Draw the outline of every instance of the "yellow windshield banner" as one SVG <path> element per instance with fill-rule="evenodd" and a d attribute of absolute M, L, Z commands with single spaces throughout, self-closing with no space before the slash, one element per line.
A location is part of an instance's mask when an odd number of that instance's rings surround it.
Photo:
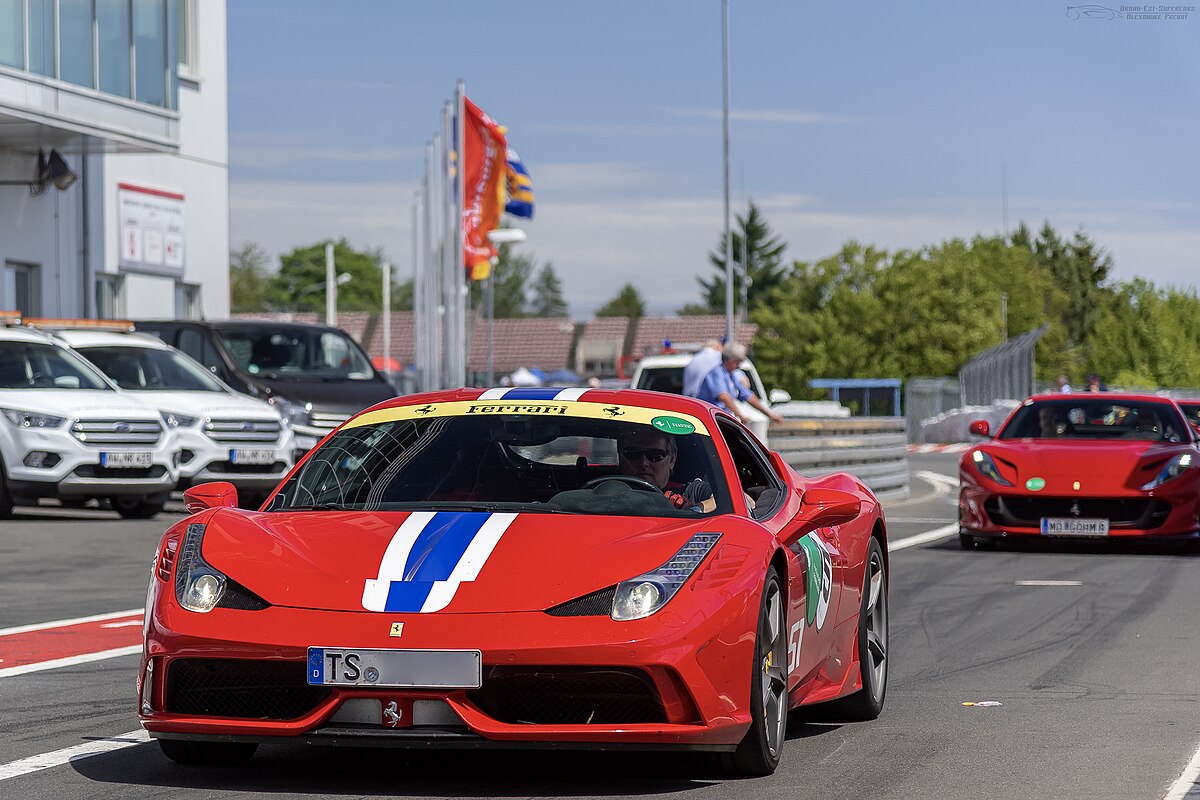
<path fill-rule="evenodd" d="M 396 421 L 438 417 L 503 415 L 510 416 L 566 417 L 611 420 L 650 425 L 663 432 L 674 435 L 693 433 L 709 436 L 707 428 L 700 419 L 689 414 L 637 406 L 594 403 L 578 401 L 528 400 L 497 400 L 457 401 L 395 407 L 368 412 L 347 423 L 345 427 L 350 428 Z"/>

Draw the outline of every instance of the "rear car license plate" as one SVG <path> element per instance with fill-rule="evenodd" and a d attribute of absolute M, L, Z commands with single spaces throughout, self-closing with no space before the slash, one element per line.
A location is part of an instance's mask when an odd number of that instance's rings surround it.
<path fill-rule="evenodd" d="M 148 452 L 100 452 L 100 466 L 108 468 L 148 468 L 152 466 L 152 453 Z"/>
<path fill-rule="evenodd" d="M 354 686 L 398 688 L 477 688 L 481 686 L 482 672 L 481 652 L 477 650 L 399 650 L 331 648 L 309 647 L 308 652 L 308 684 L 313 685 Z"/>
<path fill-rule="evenodd" d="M 273 463 L 276 459 L 274 450 L 269 449 L 231 449 L 229 459 L 233 464 L 252 465 L 268 465 Z"/>
<path fill-rule="evenodd" d="M 1096 518 L 1041 518 L 1041 531 L 1042 535 L 1055 536 L 1103 537 L 1109 535 L 1109 520 Z"/>

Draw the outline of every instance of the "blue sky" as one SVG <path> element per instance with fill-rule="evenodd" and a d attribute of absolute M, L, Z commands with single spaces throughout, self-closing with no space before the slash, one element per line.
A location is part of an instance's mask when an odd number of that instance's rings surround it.
<path fill-rule="evenodd" d="M 471 98 L 505 126 L 533 177 L 538 210 L 525 247 L 540 261 L 553 261 L 574 317 L 585 318 L 627 281 L 639 287 L 654 312 L 668 313 L 699 296 L 694 276 L 711 274 L 707 258 L 722 230 L 720 0 L 609 0 L 599 3 L 528 0 L 520 3 L 365 0 L 234 0 L 228 7 L 231 241 L 258 241 L 273 255 L 329 237 L 346 237 L 356 247 L 381 247 L 403 276 L 411 274 L 410 204 L 424 169 L 424 145 L 440 124 L 440 110 L 461 77 Z M 1200 8 L 1183 19 L 1069 18 L 1067 2 L 943 3 L 819 3 L 778 0 L 731 0 L 732 202 L 736 211 L 753 198 L 788 246 L 787 257 L 811 261 L 833 253 L 849 238 L 893 249 L 1003 230 L 1002 166 L 1007 169 L 1009 223 L 1049 221 L 1063 234 L 1081 227 L 1113 255 L 1117 276 L 1194 287 L 1200 284 Z"/>

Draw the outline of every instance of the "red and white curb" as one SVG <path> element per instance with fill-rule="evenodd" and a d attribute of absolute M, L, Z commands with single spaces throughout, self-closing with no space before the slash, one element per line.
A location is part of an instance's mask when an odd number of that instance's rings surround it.
<path fill-rule="evenodd" d="M 969 443 L 952 443 L 950 444 L 923 444 L 907 445 L 907 451 L 911 453 L 962 453 L 969 449 L 972 445 Z"/>
<path fill-rule="evenodd" d="M 142 609 L 130 610 L 0 629 L 0 678 L 9 677 L 139 653 L 142 649 Z"/>

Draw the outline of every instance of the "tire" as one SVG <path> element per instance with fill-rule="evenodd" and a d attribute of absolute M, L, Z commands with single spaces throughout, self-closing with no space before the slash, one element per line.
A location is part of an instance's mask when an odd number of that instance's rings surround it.
<path fill-rule="evenodd" d="M 788 721 L 786 602 L 782 592 L 782 584 L 773 566 L 768 570 L 762 594 L 751 674 L 750 704 L 752 724 L 736 751 L 728 756 L 725 763 L 727 771 L 737 776 L 756 777 L 772 774 L 780 764 Z"/>
<path fill-rule="evenodd" d="M 161 502 L 149 502 L 139 498 L 125 498 L 120 497 L 112 499 L 112 506 L 124 519 L 152 519 L 163 510 L 165 504 Z"/>
<path fill-rule="evenodd" d="M 12 517 L 13 507 L 14 506 L 11 495 L 8 490 L 6 477 L 2 465 L 0 465 L 0 519 L 8 519 Z"/>
<path fill-rule="evenodd" d="M 158 739 L 158 744 L 166 757 L 180 764 L 216 766 L 221 765 L 234 765 L 246 762 L 253 756 L 258 746 L 257 743 L 192 741 L 175 739 Z"/>
<path fill-rule="evenodd" d="M 965 550 L 995 550 L 997 543 L 993 537 L 976 537 L 967 533 L 959 532 L 959 540 L 961 548 Z"/>
<path fill-rule="evenodd" d="M 864 721 L 876 719 L 882 711 L 886 692 L 888 665 L 887 655 L 888 637 L 888 586 L 887 563 L 878 539 L 872 537 L 867 551 L 862 600 L 858 623 L 857 647 L 862 688 L 853 694 L 826 704 L 829 714 L 847 721 Z"/>

